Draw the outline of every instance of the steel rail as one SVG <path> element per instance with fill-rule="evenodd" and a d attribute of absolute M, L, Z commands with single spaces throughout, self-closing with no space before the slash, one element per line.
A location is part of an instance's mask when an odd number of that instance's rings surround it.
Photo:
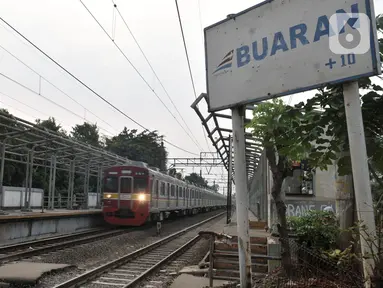
<path fill-rule="evenodd" d="M 53 287 L 56 288 L 73 288 L 91 281 L 92 280 L 111 270 L 133 261 L 139 257 L 144 255 L 159 247 L 164 245 L 171 241 L 176 239 L 189 231 L 194 229 L 200 226 L 217 218 L 226 214 L 226 212 L 223 212 L 200 222 L 168 236 L 153 243 L 121 257 L 115 260 L 109 262 L 101 266 L 95 268 L 78 276 L 60 284 Z M 149 273 L 156 268 L 152 267 L 144 272 Z M 145 275 L 139 275 L 135 281 L 139 281 Z M 170 255 L 165 258 L 171 259 L 169 258 L 174 255 L 174 253 L 180 249 L 177 249 Z M 162 264 L 155 263 L 156 267 Z M 194 242 L 196 239 L 194 236 Z M 181 248 L 185 246 L 183 245 Z"/>
<path fill-rule="evenodd" d="M 118 230 L 114 230 L 85 237 L 62 242 L 49 244 L 44 242 L 43 238 L 41 241 L 35 241 L 40 244 L 36 245 L 44 245 L 41 247 L 37 247 L 31 250 L 31 249 L 19 251 L 10 254 L 0 255 L 0 263 L 22 259 L 41 254 L 48 252 L 59 250 L 67 247 L 71 247 L 74 245 L 78 245 L 83 244 L 102 239 L 126 233 L 132 231 L 132 229 L 122 229 Z M 56 241 L 60 239 L 60 237 L 56 238 L 57 239 L 47 240 L 50 242 Z M 8 246 L 9 247 L 4 247 L 5 251 L 13 248 Z M 70 235 L 62 238 L 67 239 L 72 235 Z M 0 254 L 2 251 L 0 249 Z"/>
<path fill-rule="evenodd" d="M 180 254 L 185 250 L 186 250 L 192 246 L 198 241 L 201 239 L 201 235 L 196 235 L 196 236 L 180 247 L 174 251 L 174 252 L 167 256 L 162 260 L 161 260 L 157 263 L 132 280 L 131 281 L 131 282 L 124 286 L 122 287 L 125 288 L 129 288 L 134 286 L 135 285 L 145 277 L 146 277 L 151 273 L 156 270 L 161 266 Z"/>

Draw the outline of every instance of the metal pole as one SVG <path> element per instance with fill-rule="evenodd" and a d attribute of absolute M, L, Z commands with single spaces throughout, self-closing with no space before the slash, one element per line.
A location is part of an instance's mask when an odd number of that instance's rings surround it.
<path fill-rule="evenodd" d="M 100 208 L 100 202 L 102 193 L 101 189 L 102 183 L 102 166 L 100 165 L 98 169 L 97 184 L 97 191 L 96 208 Z"/>
<path fill-rule="evenodd" d="M 210 245 L 209 262 L 209 287 L 213 287 L 213 274 L 214 252 L 214 247 L 215 237 L 216 236 L 212 235 L 210 237 Z"/>
<path fill-rule="evenodd" d="M 84 177 L 84 189 L 85 205 L 84 209 L 88 209 L 88 204 L 89 206 L 88 200 L 89 184 L 89 177 L 90 163 L 88 163 L 86 167 L 86 171 Z"/>
<path fill-rule="evenodd" d="M 363 224 L 367 226 L 369 237 L 375 239 L 376 234 L 375 230 L 376 230 L 373 205 L 370 182 L 364 130 L 363 121 L 360 104 L 359 89 L 358 82 L 352 82 L 343 85 L 343 90 L 347 123 L 348 136 L 349 140 L 355 196 L 355 200 L 357 211 L 357 216 L 359 221 L 363 221 Z M 374 262 L 370 259 L 363 261 L 363 263 L 365 276 L 371 276 L 372 270 L 374 267 Z M 361 250 L 363 256 L 367 256 L 366 254 L 374 253 L 377 251 L 370 251 L 364 237 L 361 237 Z"/>
<path fill-rule="evenodd" d="M 227 223 L 228 225 L 231 221 L 231 192 L 232 174 L 232 138 L 230 134 L 229 139 L 229 146 L 228 165 L 228 175 L 227 194 Z"/>
<path fill-rule="evenodd" d="M 240 279 L 240 288 L 251 288 L 251 284 L 252 280 L 251 275 L 251 264 L 250 241 L 249 233 L 248 204 L 247 175 L 246 177 L 246 162 L 245 153 L 244 114 L 245 108 L 243 106 L 232 109 L 232 119 L 233 133 L 235 174 L 236 192 L 236 210 L 237 220 L 238 242 L 239 257 Z"/>
<path fill-rule="evenodd" d="M 72 166 L 73 160 L 70 160 L 69 175 L 68 184 L 67 201 L 67 209 L 71 209 L 71 205 L 72 199 L 71 199 L 72 179 L 73 181 L 72 176 L 73 176 L 72 171 Z"/>
<path fill-rule="evenodd" d="M 34 150 L 33 148 L 30 152 L 30 163 L 29 176 L 28 199 L 28 206 L 26 208 L 29 210 L 31 210 L 31 202 L 32 196 L 33 172 L 34 154 Z"/>
<path fill-rule="evenodd" d="M 48 201 L 47 210 L 50 210 L 51 208 L 51 200 L 52 188 L 52 184 L 53 168 L 54 157 L 53 155 L 51 156 L 50 167 L 49 181 L 48 192 Z"/>
<path fill-rule="evenodd" d="M 5 169 L 4 170 L 5 164 L 5 141 L 3 141 L 0 146 L 0 155 L 1 159 L 0 166 L 0 215 L 2 215 L 6 213 L 2 210 L 3 206 L 4 192 L 4 188 L 3 184 Z"/>
<path fill-rule="evenodd" d="M 51 198 L 52 196 L 51 203 L 51 207 L 52 211 L 54 209 L 55 197 L 55 190 L 56 172 L 56 159 L 57 161 L 56 155 L 53 155 L 53 165 L 52 182 L 52 191 Z"/>
<path fill-rule="evenodd" d="M 27 197 L 29 182 L 29 176 L 30 162 L 30 154 L 28 150 L 27 155 L 26 173 L 25 186 L 24 201 L 24 205 L 23 205 L 20 203 L 22 207 L 21 206 L 21 210 L 25 210 L 27 207 Z"/>

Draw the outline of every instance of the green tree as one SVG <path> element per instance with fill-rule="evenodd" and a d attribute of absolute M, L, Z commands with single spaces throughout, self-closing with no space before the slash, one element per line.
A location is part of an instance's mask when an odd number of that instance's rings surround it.
<path fill-rule="evenodd" d="M 78 124 L 73 127 L 71 133 L 73 138 L 77 140 L 96 147 L 101 147 L 99 131 L 97 124 L 90 124 L 86 122 L 85 121 L 82 125 Z"/>
<path fill-rule="evenodd" d="M 203 177 L 198 174 L 193 172 L 193 173 L 189 174 L 191 175 L 185 176 L 185 180 L 191 183 L 193 183 L 200 186 L 204 187 L 208 187 L 208 181 L 206 181 Z"/>
<path fill-rule="evenodd" d="M 142 161 L 154 167 L 159 167 L 162 171 L 166 171 L 166 166 L 167 152 L 162 141 L 162 136 L 158 135 L 157 131 L 150 132 L 146 131 L 139 133 L 135 130 L 129 130 L 125 127 L 123 131 L 118 135 L 106 140 L 106 149 L 123 157 L 127 157 L 129 159 L 137 161 Z"/>

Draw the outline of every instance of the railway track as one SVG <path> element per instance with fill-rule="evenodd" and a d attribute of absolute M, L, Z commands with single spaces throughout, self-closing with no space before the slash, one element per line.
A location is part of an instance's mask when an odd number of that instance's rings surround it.
<path fill-rule="evenodd" d="M 154 243 L 144 247 L 134 252 L 121 257 L 78 276 L 56 286 L 53 288 L 72 288 L 76 287 L 97 288 L 119 287 L 124 288 L 132 287 L 156 270 L 197 242 L 200 238 L 193 230 L 227 213 L 223 212 L 168 236 Z"/>
<path fill-rule="evenodd" d="M 128 229 L 108 229 L 103 228 L 99 229 L 93 229 L 89 231 L 74 233 L 67 235 L 53 237 L 9 245 L 5 246 L 0 246 L 0 263 L 4 263 L 34 256 L 49 252 L 60 250 L 74 245 L 78 245 L 122 234 L 132 230 Z"/>

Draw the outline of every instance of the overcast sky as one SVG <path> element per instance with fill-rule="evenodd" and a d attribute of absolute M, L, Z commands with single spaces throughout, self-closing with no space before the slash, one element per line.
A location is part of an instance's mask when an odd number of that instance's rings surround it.
<path fill-rule="evenodd" d="M 170 142 L 196 154 L 201 151 L 189 137 L 105 34 L 78 0 L 0 0 L 0 16 L 93 89 L 146 128 L 159 131 Z M 107 135 L 115 135 L 125 127 L 141 129 L 135 124 L 111 108 L 48 60 L 3 24 L 0 22 L 0 45 L 15 55 L 67 94 L 63 94 L 44 80 L 39 81 L 40 77 L 0 48 L 0 72 L 18 81 L 38 94 L 33 93 L 0 76 L 0 105 L 16 115 L 31 121 L 37 118 L 45 119 L 51 115 L 68 131 L 73 126 L 84 121 L 97 122 L 101 133 Z M 209 140 L 209 148 L 203 133 L 200 120 L 190 106 L 195 98 L 190 79 L 174 1 L 143 0 L 137 1 L 115 0 L 117 5 L 164 86 L 204 151 L 213 150 Z M 224 18 L 229 14 L 236 13 L 260 2 L 247 0 L 178 0 L 196 88 L 197 95 L 206 91 L 203 37 L 203 28 Z M 115 40 L 147 82 L 177 118 L 179 122 L 185 126 L 140 52 L 120 17 L 116 14 L 114 26 L 114 9 L 111 0 L 84 0 L 85 4 Z M 194 156 L 171 146 L 166 145 L 171 157 L 191 157 Z M 374 0 L 376 14 L 383 13 L 383 0 Z M 295 103 L 308 97 L 307 94 L 293 96 L 290 102 Z M 206 111 L 206 106 L 200 106 L 201 110 Z M 219 174 L 222 169 L 212 170 Z M 39 93 L 52 101 L 40 97 Z M 224 122 L 229 128 L 231 122 Z M 71 100 L 68 95 L 76 101 Z"/>

